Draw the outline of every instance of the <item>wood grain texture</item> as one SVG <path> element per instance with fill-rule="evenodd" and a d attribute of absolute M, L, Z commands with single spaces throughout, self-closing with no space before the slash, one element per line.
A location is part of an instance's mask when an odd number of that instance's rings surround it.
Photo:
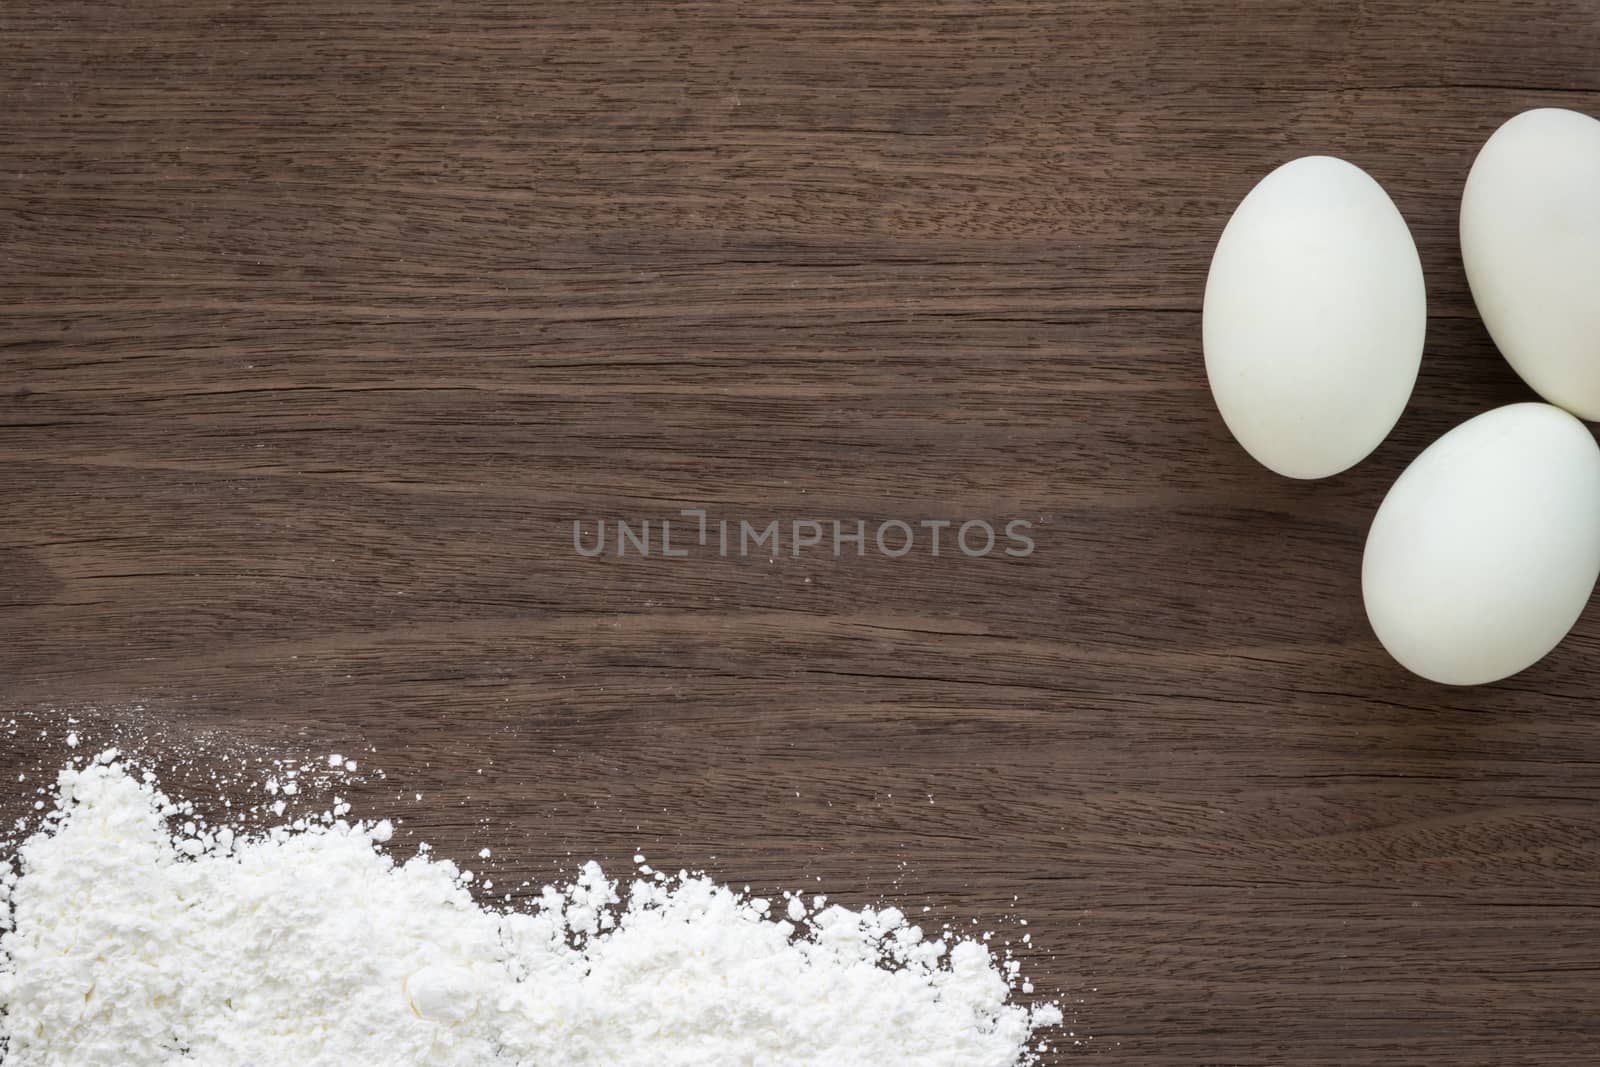
<path fill-rule="evenodd" d="M 1365 628 L 1357 580 L 1364 529 L 1387 486 L 1421 446 L 1466 416 L 1527 394 L 1476 320 L 1459 261 L 1454 218 L 1471 155 L 1500 121 L 1531 105 L 1600 111 L 1600 9 L 1590 0 L 1265 3 L 799 2 L 7 2 L 0 10 L 0 682 L 7 711 L 47 730 L 62 716 L 299 753 L 373 749 L 389 780 L 357 798 L 371 812 L 417 789 L 407 828 L 462 859 L 492 843 L 505 880 L 553 875 L 575 856 L 696 867 L 763 889 L 814 884 L 856 904 L 885 895 L 945 920 L 1034 935 L 1024 959 L 1041 990 L 1068 998 L 1077 1039 L 1051 1060 L 1132 1064 L 1589 1064 L 1600 1036 L 1599 612 L 1534 670 L 1482 690 L 1446 690 L 1404 675 Z M 1232 443 L 1208 399 L 1199 350 L 1199 306 L 1211 247 L 1236 201 L 1277 162 L 1314 151 L 1347 156 L 1383 182 L 1414 229 L 1426 272 L 1431 316 L 1422 378 L 1398 430 L 1356 471 L 1313 486 L 1273 478 Z M 1039 548 L 1029 558 L 579 558 L 570 546 L 573 519 L 666 517 L 688 507 L 750 519 L 1029 518 Z M 60 759 L 59 736 L 28 728 L 0 751 L 0 782 Z M 25 785 L 0 799 L 6 823 L 33 800 Z"/>

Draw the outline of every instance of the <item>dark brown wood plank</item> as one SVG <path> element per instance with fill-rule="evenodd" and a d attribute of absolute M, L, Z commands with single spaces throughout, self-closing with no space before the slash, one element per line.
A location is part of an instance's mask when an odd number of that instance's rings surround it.
<path fill-rule="evenodd" d="M 407 833 L 462 859 L 492 844 L 508 881 L 555 875 L 579 855 L 621 864 L 635 851 L 762 888 L 814 885 L 857 904 L 884 896 L 1013 937 L 1029 918 L 1026 962 L 1041 991 L 1067 998 L 1078 1038 L 1058 1058 L 1137 1064 L 1593 1063 L 1600 902 L 1600 736 L 1593 711 L 1600 619 L 1592 610 L 1555 656 L 1484 690 L 1445 690 L 1403 675 L 1366 630 L 1357 583 L 1363 534 L 1387 485 L 1424 443 L 1473 413 L 1526 395 L 1477 323 L 1456 251 L 1455 209 L 1474 150 L 1510 114 L 1544 104 L 1600 113 L 1600 9 L 1582 0 L 1339 4 L 941 3 L 22 3 L 0 9 L 0 717 L 27 723 L 0 751 L 1 822 L 25 811 L 71 713 L 87 736 L 132 738 L 151 754 L 233 746 L 288 753 L 356 752 L 388 773 L 358 790 L 359 811 L 405 811 Z M 1413 404 L 1389 441 L 1357 470 L 1317 486 L 1275 480 L 1232 444 L 1209 402 L 1199 355 L 1199 303 L 1212 244 L 1236 201 L 1271 166 L 1309 151 L 1350 157 L 1385 184 L 1414 228 L 1429 284 L 1429 347 Z M 1030 519 L 1039 549 L 1029 557 L 581 559 L 570 546 L 573 519 L 669 517 L 694 506 L 737 519 Z M 208 797 L 203 771 L 179 764 L 172 780 Z"/>

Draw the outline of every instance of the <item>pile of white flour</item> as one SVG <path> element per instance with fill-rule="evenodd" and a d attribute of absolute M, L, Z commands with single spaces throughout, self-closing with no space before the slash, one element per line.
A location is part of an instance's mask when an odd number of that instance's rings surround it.
<path fill-rule="evenodd" d="M 0 1058 L 10 1067 L 203 1064 L 207 1067 L 518 1064 L 541 1067 L 1011 1067 L 1037 1059 L 1037 1029 L 1062 1021 L 1056 1007 L 1027 1009 L 1009 1002 L 1017 971 L 977 941 L 927 938 L 895 909 L 854 911 L 792 896 L 773 907 L 697 876 L 639 877 L 624 894 L 592 863 L 570 885 L 546 888 L 532 910 L 495 911 L 475 902 L 462 871 L 423 852 L 401 864 L 385 852 L 389 824 L 350 824 L 337 814 L 254 836 L 202 824 L 107 752 L 59 773 L 51 816 L 0 868 Z"/>

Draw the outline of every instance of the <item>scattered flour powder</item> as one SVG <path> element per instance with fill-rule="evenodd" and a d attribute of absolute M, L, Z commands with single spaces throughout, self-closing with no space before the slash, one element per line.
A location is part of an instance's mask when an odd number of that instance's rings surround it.
<path fill-rule="evenodd" d="M 475 902 L 463 871 L 424 852 L 401 864 L 384 850 L 392 827 L 329 818 L 254 835 L 201 825 L 110 752 L 60 771 L 51 816 L 0 868 L 0 1058 L 10 1067 L 340 1065 L 518 1065 L 553 1067 L 1009 1067 L 1034 1062 L 1043 1045 L 1034 1031 L 1061 1022 L 1059 1009 L 1011 1004 L 1016 964 L 997 961 L 979 941 L 926 938 L 895 909 L 854 911 L 792 896 L 777 910 L 697 875 L 635 880 L 625 894 L 592 862 L 569 885 L 548 887 L 531 909 L 497 911 Z"/>

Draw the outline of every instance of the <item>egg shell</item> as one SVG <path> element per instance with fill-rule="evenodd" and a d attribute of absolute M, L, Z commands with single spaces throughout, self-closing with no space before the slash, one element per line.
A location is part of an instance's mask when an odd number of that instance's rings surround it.
<path fill-rule="evenodd" d="M 1430 680 L 1455 685 L 1482 684 L 1515 674 L 1540 660 L 1556 646 L 1579 619 L 1600 574 L 1600 450 L 1587 426 L 1562 410 L 1542 403 L 1520 403 L 1491 410 L 1452 429 L 1417 456 L 1387 493 L 1370 527 L 1363 559 L 1362 588 L 1368 618 L 1381 643 L 1404 667 Z"/>
<path fill-rule="evenodd" d="M 1569 110 L 1546 108 L 1524 112 L 1506 122 L 1489 138 L 1476 157 L 1462 194 L 1460 236 L 1464 267 L 1477 308 L 1497 347 L 1525 382 L 1546 399 L 1586 419 L 1600 419 L 1600 120 Z"/>
<path fill-rule="evenodd" d="M 1216 404 L 1231 433 L 1255 459 L 1279 474 L 1304 479 L 1327 477 L 1355 465 L 1381 443 L 1402 413 L 1418 375 L 1426 327 L 1426 296 L 1419 256 L 1403 217 L 1381 186 L 1360 168 L 1331 156 L 1309 156 L 1286 163 L 1263 178 L 1238 206 L 1218 241 L 1206 283 L 1202 329 L 1206 372 Z"/>

